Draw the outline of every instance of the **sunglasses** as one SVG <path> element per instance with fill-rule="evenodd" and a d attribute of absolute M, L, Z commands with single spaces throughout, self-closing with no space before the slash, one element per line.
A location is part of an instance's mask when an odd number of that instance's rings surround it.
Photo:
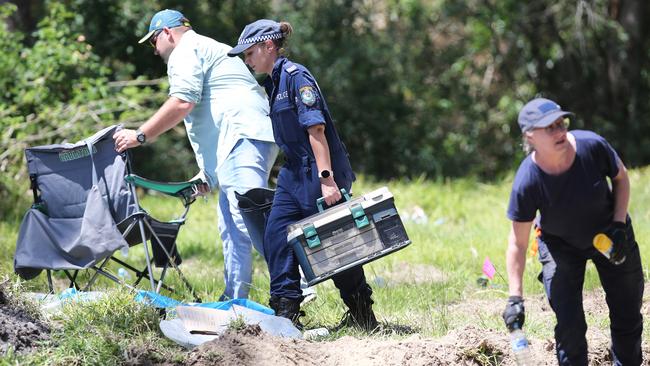
<path fill-rule="evenodd" d="M 570 124 L 570 120 L 568 118 L 564 118 L 562 119 L 557 121 L 548 126 L 538 129 L 543 129 L 547 134 L 551 135 L 559 131 L 563 131 L 567 130 Z"/>
<path fill-rule="evenodd" d="M 162 29 L 157 31 L 149 38 L 149 43 L 151 47 L 156 48 L 157 37 L 159 36 L 162 31 Z"/>

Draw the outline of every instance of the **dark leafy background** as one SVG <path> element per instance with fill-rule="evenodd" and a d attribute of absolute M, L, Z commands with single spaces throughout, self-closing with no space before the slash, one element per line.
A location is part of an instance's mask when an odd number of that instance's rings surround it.
<path fill-rule="evenodd" d="M 108 124 L 123 123 L 134 128 L 147 119 L 166 97 L 165 65 L 148 47 L 137 44 L 154 12 L 167 7 L 181 10 L 199 33 L 233 45 L 245 24 L 263 17 L 292 22 L 295 32 L 289 43 L 290 57 L 308 66 L 318 79 L 352 157 L 355 170 L 379 179 L 425 177 L 436 179 L 471 176 L 490 181 L 513 171 L 522 156 L 516 113 L 526 101 L 536 96 L 548 96 L 576 114 L 571 128 L 595 129 L 612 143 L 629 166 L 647 165 L 650 160 L 650 137 L 649 68 L 648 6 L 644 0 L 600 0 L 575 2 L 496 0 L 370 0 L 274 1 L 232 0 L 218 1 L 112 0 L 18 0 L 0 2 L 0 46 L 4 52 L 0 60 L 0 213 L 13 215 L 25 207 L 14 202 L 28 199 L 23 147 L 78 139 Z M 155 143 L 137 150 L 139 174 L 161 180 L 183 180 L 197 171 L 181 125 Z"/>

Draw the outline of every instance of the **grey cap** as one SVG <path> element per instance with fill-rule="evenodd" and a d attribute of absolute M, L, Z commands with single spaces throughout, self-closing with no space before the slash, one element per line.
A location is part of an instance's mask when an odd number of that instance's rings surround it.
<path fill-rule="evenodd" d="M 518 123 L 522 132 L 526 132 L 536 128 L 542 128 L 550 125 L 559 118 L 562 117 L 574 114 L 567 111 L 563 111 L 557 103 L 551 100 L 543 98 L 537 98 L 528 102 L 520 111 L 518 117 Z"/>
<path fill-rule="evenodd" d="M 266 19 L 260 19 L 246 26 L 242 32 L 237 43 L 237 45 L 228 52 L 228 56 L 233 57 L 239 55 L 247 49 L 255 44 L 269 39 L 273 40 L 283 38 L 284 36 L 280 28 L 280 23 Z"/>

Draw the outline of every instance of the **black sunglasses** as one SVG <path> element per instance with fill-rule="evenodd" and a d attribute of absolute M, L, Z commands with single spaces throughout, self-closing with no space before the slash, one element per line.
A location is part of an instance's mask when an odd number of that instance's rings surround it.
<path fill-rule="evenodd" d="M 162 29 L 161 29 L 157 31 L 149 38 L 149 43 L 154 49 L 156 46 L 157 38 L 160 34 L 162 31 Z"/>

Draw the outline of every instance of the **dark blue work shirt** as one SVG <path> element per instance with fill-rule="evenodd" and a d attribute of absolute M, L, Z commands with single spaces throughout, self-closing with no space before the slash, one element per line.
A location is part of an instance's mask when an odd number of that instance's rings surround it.
<path fill-rule="evenodd" d="M 265 80 L 264 86 L 269 97 L 270 107 L 270 115 L 272 122 L 274 138 L 284 153 L 288 167 L 297 169 L 308 161 L 314 162 L 314 156 L 309 139 L 307 128 L 320 124 L 325 124 L 325 135 L 328 143 L 333 174 L 338 182 L 340 177 L 351 182 L 355 179 L 350 164 L 347 152 L 336 131 L 329 110 L 320 90 L 313 76 L 304 66 L 293 62 L 284 57 L 280 57 L 276 61 L 271 76 Z"/>
<path fill-rule="evenodd" d="M 593 237 L 612 222 L 614 211 L 614 198 L 607 177 L 611 179 L 618 175 L 617 156 L 615 151 L 604 138 L 591 131 L 575 130 L 570 132 L 576 139 L 576 157 L 570 168 L 564 173 L 557 175 L 547 174 L 534 163 L 530 154 L 522 163 L 517 172 L 513 183 L 507 215 L 510 220 L 520 222 L 534 221 L 537 210 L 540 214 L 535 221 L 542 231 L 543 239 L 550 242 L 555 236 L 575 247 L 585 249 L 592 246 Z"/>

